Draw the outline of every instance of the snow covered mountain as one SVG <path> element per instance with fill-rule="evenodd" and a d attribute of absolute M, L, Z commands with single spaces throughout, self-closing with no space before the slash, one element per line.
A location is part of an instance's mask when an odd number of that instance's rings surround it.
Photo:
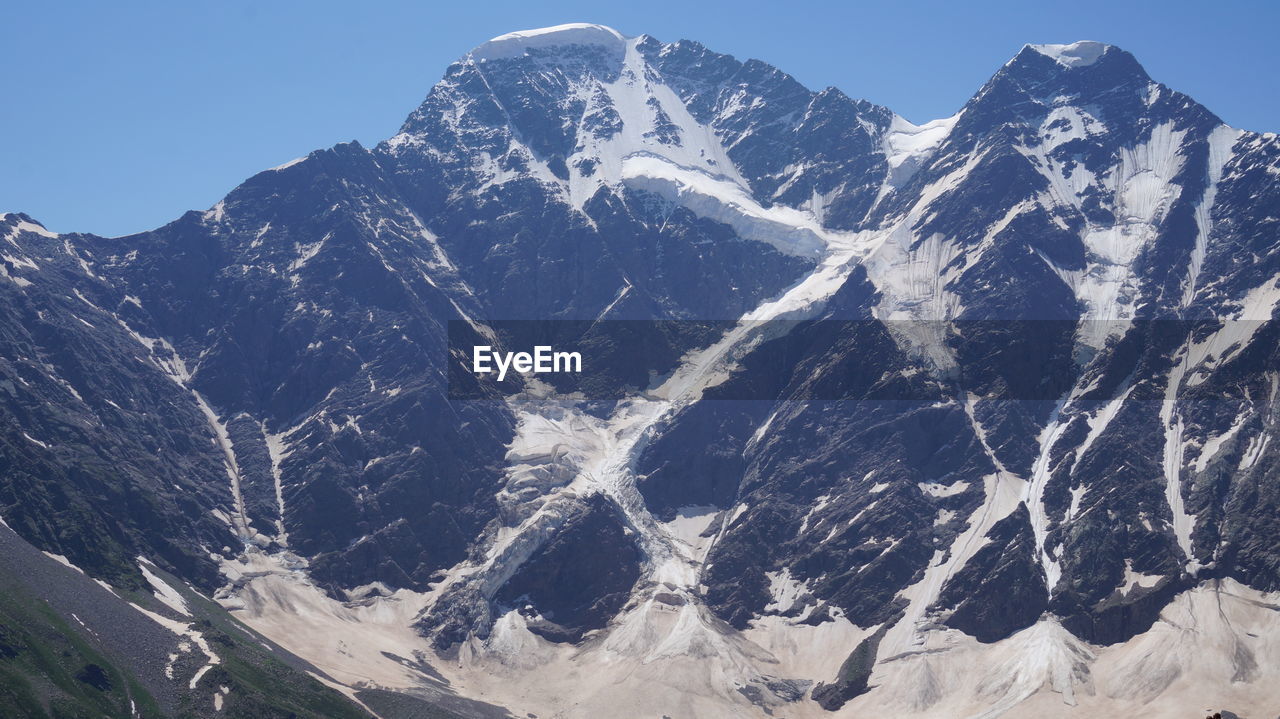
<path fill-rule="evenodd" d="M 1131 54 L 1097 42 L 1025 46 L 954 116 L 919 125 L 832 88 L 815 93 L 771 66 L 594 25 L 570 25 L 498 36 L 457 61 L 395 136 L 373 148 L 343 144 L 253 176 L 214 207 L 134 237 L 56 236 L 25 215 L 4 215 L 0 332 L 0 515 L 16 533 L 178 627 L 172 642 L 193 640 L 165 596 L 201 592 L 305 671 L 382 717 L 413 716 L 423 703 L 458 716 L 998 716 L 1080 716 L 1099 709 L 1171 717 L 1202 706 L 1257 714 L 1280 704 L 1272 668 L 1280 658 L 1280 452 L 1277 448 L 1280 139 L 1228 127 L 1193 100 L 1151 80 Z M 551 331 L 586 336 L 611 360 L 592 385 L 496 384 L 459 372 L 458 346 Z M 168 677 L 213 716 L 250 691 L 212 684 L 197 661 L 175 679 Z"/>

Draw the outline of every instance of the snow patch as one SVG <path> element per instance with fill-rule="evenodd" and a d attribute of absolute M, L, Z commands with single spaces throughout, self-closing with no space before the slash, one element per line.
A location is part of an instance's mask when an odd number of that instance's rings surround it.
<path fill-rule="evenodd" d="M 1253 438 L 1241 458 L 1237 469 L 1242 472 L 1255 466 L 1265 450 L 1271 439 L 1271 435 L 1267 434 L 1265 435 L 1258 435 Z"/>
<path fill-rule="evenodd" d="M 1130 386 L 1120 396 L 1108 401 L 1099 409 L 1087 417 L 1089 431 L 1085 439 L 1076 450 L 1070 473 L 1073 477 L 1078 466 L 1094 442 L 1099 438 L 1115 417 L 1134 388 Z"/>
<path fill-rule="evenodd" d="M 780 571 L 766 573 L 770 583 L 769 589 L 771 600 L 764 608 L 765 613 L 771 612 L 785 614 L 789 612 L 799 604 L 803 603 L 808 591 L 806 583 L 795 580 L 791 575 L 789 568 L 785 568 Z"/>
<path fill-rule="evenodd" d="M 1164 577 L 1161 575 L 1149 575 L 1134 571 L 1132 567 L 1132 559 L 1125 559 L 1125 572 L 1120 587 L 1121 593 L 1127 595 L 1137 588 L 1149 588 L 1154 586 L 1160 582 Z"/>
<path fill-rule="evenodd" d="M 2 256 L 5 261 L 14 266 L 34 270 L 38 270 L 39 266 L 32 260 L 26 257 L 17 257 L 6 254 Z"/>
<path fill-rule="evenodd" d="M 285 507 L 283 492 L 282 472 L 281 465 L 290 452 L 285 437 L 290 433 L 269 434 L 264 425 L 260 425 L 269 455 L 278 515 L 276 520 L 277 542 L 284 546 L 288 545 L 288 535 L 284 525 Z"/>
<path fill-rule="evenodd" d="M 1211 225 L 1211 213 L 1225 165 L 1232 155 L 1232 148 L 1243 132 L 1221 124 L 1211 132 L 1208 139 L 1209 152 L 1208 169 L 1208 186 L 1201 200 L 1196 206 L 1195 215 L 1197 233 L 1188 267 L 1188 271 L 1182 303 L 1183 308 L 1190 306 L 1198 287 L 1199 276 L 1207 251 Z"/>
<path fill-rule="evenodd" d="M 137 560 L 138 566 L 147 582 L 151 585 L 153 594 L 160 602 L 181 615 L 190 616 L 190 611 L 186 601 L 178 591 L 153 571 L 149 561 L 139 556 Z"/>
<path fill-rule="evenodd" d="M 269 171 L 274 171 L 278 172 L 285 169 L 295 166 L 307 160 L 307 156 L 303 156 L 294 159 L 277 166 L 270 168 Z"/>
<path fill-rule="evenodd" d="M 1095 63 L 1106 51 L 1110 47 L 1106 44 L 1094 41 L 1078 41 L 1070 44 L 1037 44 L 1027 45 L 1032 49 L 1054 60 L 1065 67 L 1072 68 L 1087 66 Z"/>
<path fill-rule="evenodd" d="M 1133 263 L 1157 237 L 1159 221 L 1180 194 L 1174 181 L 1184 162 L 1182 148 L 1187 134 L 1185 130 L 1176 130 L 1171 122 L 1154 127 L 1147 142 L 1121 150 L 1120 161 L 1099 184 L 1115 198 L 1115 224 L 1089 225 L 1082 237 L 1087 252 L 1086 269 L 1069 284 L 1087 309 L 1082 320 L 1079 339 L 1087 345 L 1101 350 L 1109 337 L 1123 333 L 1136 311 L 1140 285 Z M 1081 201 L 1078 192 L 1066 198 L 1061 191 L 1055 200 L 1078 206 Z"/>
<path fill-rule="evenodd" d="M 1077 516 L 1082 499 L 1087 490 L 1086 486 L 1081 485 L 1070 488 L 1070 493 L 1071 499 L 1066 518 L 1068 522 Z"/>
<path fill-rule="evenodd" d="M 39 440 L 34 438 L 24 431 L 22 434 L 24 438 L 33 443 L 39 446 L 44 449 L 50 449 L 49 445 Z"/>
<path fill-rule="evenodd" d="M 209 645 L 203 634 L 194 629 L 194 624 L 173 620 L 134 604 L 129 605 L 156 623 L 178 636 L 190 641 L 206 656 L 206 662 L 192 677 L 188 683 L 188 689 L 195 689 L 203 675 L 221 662 L 221 658 L 211 650 Z M 177 654 L 171 654 L 165 672 L 168 678 L 173 679 L 173 662 L 177 659 Z M 180 651 L 189 651 L 189 646 L 185 641 L 179 644 Z"/>
<path fill-rule="evenodd" d="M 1205 443 L 1194 464 L 1196 473 L 1204 473 L 1208 463 L 1220 452 L 1222 448 L 1236 436 L 1250 415 L 1243 412 L 1238 415 L 1233 424 L 1226 432 L 1211 438 Z"/>
<path fill-rule="evenodd" d="M 889 186 L 900 187 L 913 175 L 945 140 L 961 116 L 962 112 L 947 118 L 936 119 L 921 125 L 915 125 L 900 116 L 894 115 L 889 128 L 882 140 L 883 151 L 890 169 Z"/>
<path fill-rule="evenodd" d="M 935 482 L 923 483 L 916 483 L 922 493 L 937 498 L 953 496 L 962 493 L 969 487 L 969 482 L 962 480 L 958 480 L 950 485 L 944 485 Z"/>
<path fill-rule="evenodd" d="M 696 551 L 709 548 L 711 538 L 703 536 L 719 514 L 718 508 L 710 505 L 686 506 L 678 508 L 675 520 L 663 523 L 665 530 L 675 539 L 687 545 Z"/>
<path fill-rule="evenodd" d="M 24 220 L 19 220 L 11 231 L 11 236 L 24 232 L 36 234 L 48 238 L 57 238 L 59 234 L 49 231 L 40 224 Z M 4 219 L 8 219 L 9 215 L 5 215 Z"/>
<path fill-rule="evenodd" d="M 699 216 L 729 225 L 742 238 L 766 243 L 787 254 L 815 258 L 821 254 L 826 244 L 820 235 L 821 229 L 813 218 L 806 213 L 780 204 L 769 208 L 762 207 L 739 185 L 692 168 L 680 167 L 663 158 L 652 155 L 636 155 L 623 160 L 622 181 L 629 187 L 655 194 L 674 204 L 687 208 Z"/>
<path fill-rule="evenodd" d="M 1039 449 L 1037 459 L 1033 462 L 1030 479 L 1025 486 L 1023 500 L 1027 506 L 1035 540 L 1036 553 L 1045 574 L 1047 590 L 1051 595 L 1061 576 L 1060 564 L 1047 550 L 1048 521 L 1043 500 L 1044 492 L 1052 472 L 1051 461 L 1053 448 L 1061 437 L 1070 423 L 1060 416 L 1068 398 L 1063 398 L 1056 403 L 1044 428 L 1039 437 Z"/>
<path fill-rule="evenodd" d="M 63 555 L 57 554 L 42 550 L 42 553 L 47 557 L 67 567 L 83 574 L 84 574 L 83 570 L 73 564 Z"/>
<path fill-rule="evenodd" d="M 295 243 L 295 251 L 298 255 L 291 262 L 289 266 L 289 271 L 293 272 L 305 266 L 307 262 L 316 256 L 322 248 L 327 240 L 331 237 L 332 233 L 328 233 L 316 242 L 305 244 Z"/>

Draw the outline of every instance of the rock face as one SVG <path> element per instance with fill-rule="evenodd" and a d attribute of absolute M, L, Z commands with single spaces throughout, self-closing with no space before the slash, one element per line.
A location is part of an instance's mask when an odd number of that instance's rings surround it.
<path fill-rule="evenodd" d="M 603 628 L 626 603 L 639 576 L 640 552 L 621 523 L 619 513 L 600 495 L 594 495 L 535 556 L 523 564 L 494 597 L 501 604 L 517 606 L 535 621 L 529 623 L 529 630 L 552 641 L 578 641 L 585 632 Z"/>
<path fill-rule="evenodd" d="M 277 575 L 319 590 L 351 627 L 360 608 L 383 607 L 421 654 L 307 647 L 317 662 L 428 667 L 432 651 L 457 663 L 454 684 L 521 707 L 586 716 L 625 700 L 638 711 L 737 716 L 783 707 L 928 712 L 1007 711 L 1048 686 L 1068 700 L 1097 707 L 1184 701 L 1173 679 L 1231 665 L 1232 701 L 1267 705 L 1257 666 L 1280 636 L 1231 628 L 1265 620 L 1239 615 L 1195 658 L 1161 612 L 1201 610 L 1206 592 L 1224 592 L 1258 608 L 1280 589 L 1277 424 L 1280 140 L 1230 128 L 1193 100 L 1151 80 L 1131 54 L 1099 43 L 1024 47 L 955 116 L 919 126 L 832 88 L 815 93 L 767 64 L 577 24 L 495 38 L 453 65 L 395 136 L 371 149 L 343 144 L 252 177 L 211 209 L 123 239 L 51 234 L 26 215 L 4 215 L 0 332 L 0 513 L 28 541 L 114 583 L 143 587 L 137 555 L 210 591 L 232 563 L 265 561 L 278 572 L 242 572 L 218 597 L 232 607 Z M 462 347 L 549 337 L 583 343 L 609 366 L 580 379 L 497 383 L 468 372 Z M 1129 654 L 1156 645 L 1176 664 L 1156 666 Z M 580 663 L 599 660 L 600 676 L 575 685 Z M 245 602 L 245 618 L 272 627 L 262 605 Z"/>
<path fill-rule="evenodd" d="M 965 566 L 950 578 L 937 599 L 938 606 L 951 609 L 946 624 L 986 642 L 999 640 L 1035 623 L 1048 605 L 1045 582 L 1034 560 L 1034 537 L 1025 505 L 1019 505 L 1018 509 L 995 524 L 985 537 L 989 542 L 976 552 Z"/>

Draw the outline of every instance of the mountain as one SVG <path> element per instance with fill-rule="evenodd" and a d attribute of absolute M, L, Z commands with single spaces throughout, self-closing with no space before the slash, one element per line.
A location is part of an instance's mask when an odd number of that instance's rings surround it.
<path fill-rule="evenodd" d="M 830 88 L 815 93 L 767 63 L 579 24 L 501 35 L 454 63 L 396 135 L 371 149 L 345 143 L 253 176 L 215 206 L 150 232 L 119 238 L 53 234 L 25 214 L 3 215 L 0 274 L 0 512 L 18 550 L 0 566 L 4 586 L 47 601 L 56 633 L 0 643 L 0 664 L 18 716 L 66 700 L 125 716 L 121 681 L 146 689 L 155 713 L 418 716 L 1075 716 L 1097 711 L 1179 716 L 1191 705 L 1257 715 L 1280 702 L 1267 668 L 1280 653 L 1280 543 L 1277 434 L 1280 139 L 1231 128 L 1193 100 L 1152 80 L 1128 52 L 1096 42 L 1026 46 L 953 116 L 920 125 Z M 467 371 L 467 349 L 480 343 L 519 349 L 548 339 L 585 348 L 584 377 L 495 380 Z M 116 683 L 65 679 L 33 659 L 49 643 L 71 643 Z M 275 696 L 245 678 L 266 661 L 290 690 Z M 76 598 L 101 589 L 102 617 L 82 617 Z M 145 625 L 114 638 L 107 609 Z M 0 607 L 17 624 L 38 602 Z"/>

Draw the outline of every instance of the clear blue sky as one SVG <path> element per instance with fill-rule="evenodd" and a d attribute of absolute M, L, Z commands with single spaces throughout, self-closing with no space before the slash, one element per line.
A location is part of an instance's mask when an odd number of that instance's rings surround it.
<path fill-rule="evenodd" d="M 0 211 L 25 211 L 56 231 L 88 231 L 112 236 L 156 227 L 190 209 L 206 209 L 247 176 L 316 149 L 355 138 L 369 146 L 393 133 L 452 61 L 491 36 L 514 30 L 579 21 L 607 24 L 630 36 L 647 33 L 662 40 L 697 39 L 714 50 L 773 63 L 814 89 L 833 84 L 851 95 L 886 105 L 916 123 L 952 113 L 1023 44 L 1098 39 L 1132 51 L 1155 79 L 1193 96 L 1235 127 L 1263 131 L 1280 131 L 1280 3 L 1227 0 L 997 2 L 711 2 L 658 0 L 574 2 L 344 2 L 277 0 L 202 2 L 28 2 L 7 2 L 0 51 Z"/>

